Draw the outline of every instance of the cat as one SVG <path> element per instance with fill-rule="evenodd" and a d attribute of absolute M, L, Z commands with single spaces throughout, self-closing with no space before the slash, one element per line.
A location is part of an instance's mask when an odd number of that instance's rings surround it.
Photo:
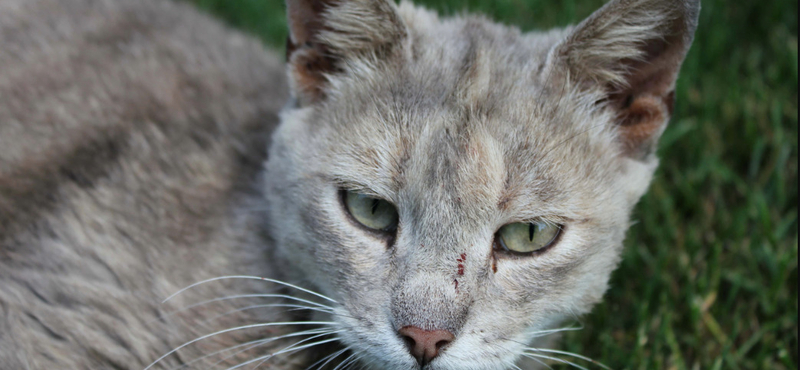
<path fill-rule="evenodd" d="M 285 66 L 274 54 L 180 2 L 91 0 L 12 0 L 0 4 L 0 254 L 0 363 L 3 369 L 269 368 L 274 369 L 341 368 L 454 370 L 461 369 L 536 369 L 551 361 L 581 360 L 548 347 L 563 323 L 589 311 L 601 299 L 618 259 L 633 207 L 646 190 L 658 163 L 654 150 L 674 107 L 674 83 L 697 26 L 699 0 L 613 0 L 575 27 L 526 34 L 478 16 L 443 17 L 410 3 L 387 0 L 287 0 L 289 33 Z"/>

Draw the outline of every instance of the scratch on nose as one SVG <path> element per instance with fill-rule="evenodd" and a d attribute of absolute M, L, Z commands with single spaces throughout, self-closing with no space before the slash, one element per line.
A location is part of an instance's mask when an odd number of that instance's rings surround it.
<path fill-rule="evenodd" d="M 464 275 L 464 264 L 463 264 L 466 260 L 467 256 L 466 253 L 462 253 L 458 259 L 456 261 L 458 262 L 457 267 L 457 273 L 460 277 Z"/>

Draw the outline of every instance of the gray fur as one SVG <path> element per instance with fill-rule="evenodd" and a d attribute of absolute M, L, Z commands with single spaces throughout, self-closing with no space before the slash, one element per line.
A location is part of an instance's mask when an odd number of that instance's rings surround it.
<path fill-rule="evenodd" d="M 257 42 L 226 29 L 185 4 L 161 1 L 17 0 L 0 2 L 0 295 L 0 369 L 141 369 L 169 350 L 210 330 L 285 318 L 278 314 L 249 312 L 203 327 L 197 323 L 239 306 L 232 303 L 210 305 L 159 321 L 160 316 L 189 304 L 222 296 L 275 289 L 263 284 L 218 284 L 191 290 L 171 304 L 159 303 L 168 295 L 199 280 L 229 274 L 270 274 L 255 212 L 242 207 L 257 208 L 252 183 L 264 158 L 265 139 L 277 121 L 277 112 L 284 104 L 287 89 L 280 60 L 262 49 Z M 187 348 L 179 358 L 189 359 L 258 334 L 252 331 Z M 165 369 L 181 361 L 174 356 L 163 363 Z"/>
<path fill-rule="evenodd" d="M 398 8 L 374 7 L 374 0 L 333 1 L 312 29 L 293 23 L 292 32 L 305 35 L 306 45 L 290 54 L 290 80 L 315 82 L 313 97 L 307 87 L 293 90 L 303 104 L 282 114 L 282 124 L 274 136 L 267 168 L 267 195 L 278 257 L 290 261 L 304 260 L 292 277 L 311 284 L 342 303 L 340 322 L 349 330 L 341 335 L 345 344 L 366 350 L 364 362 L 386 369 L 412 369 L 414 362 L 395 332 L 406 325 L 453 332 L 457 338 L 427 369 L 501 369 L 519 360 L 520 343 L 530 343 L 536 330 L 550 329 L 567 318 L 587 312 L 606 290 L 608 277 L 617 262 L 632 208 L 645 191 L 658 161 L 644 146 L 657 139 L 671 112 L 669 99 L 679 65 L 691 41 L 698 5 L 676 1 L 623 0 L 610 3 L 588 21 L 572 29 L 528 34 L 475 17 L 443 19 L 403 1 Z M 562 240 L 553 249 L 534 257 L 505 257 L 492 251 L 493 234 L 505 224 L 542 218 L 565 226 Z M 340 189 L 363 191 L 392 202 L 401 214 L 397 239 L 387 242 L 353 226 L 336 197 Z M 324 50 L 328 62 L 323 79 L 308 79 L 316 71 L 304 69 L 314 50 Z M 458 258 L 467 255 L 463 276 L 457 272 Z M 628 106 L 617 102 L 619 93 L 627 93 Z M 309 212 L 325 222 L 304 222 Z M 302 7 L 303 1 L 289 1 L 289 6 Z M 652 114 L 629 111 L 635 107 Z"/>
<path fill-rule="evenodd" d="M 543 345 L 536 335 L 588 310 L 601 299 L 618 258 L 632 208 L 645 192 L 658 162 L 651 150 L 670 116 L 675 78 L 694 32 L 699 4 L 695 1 L 615 0 L 576 28 L 529 34 L 473 16 L 443 19 L 410 3 L 370 0 L 288 1 L 291 37 L 287 68 L 253 42 L 208 20 L 183 4 L 156 1 L 16 0 L 0 4 L 0 257 L 0 361 L 4 368 L 143 368 L 167 352 L 206 333 L 249 324 L 314 319 L 335 321 L 341 345 L 350 347 L 368 369 L 418 369 L 396 331 L 407 325 L 453 332 L 457 338 L 425 370 L 534 368 L 520 357 L 526 344 Z M 192 288 L 166 306 L 159 300 L 197 281 L 224 275 L 252 275 L 283 279 L 335 299 L 334 314 L 297 315 L 279 310 L 244 310 L 221 321 L 199 323 L 243 305 L 228 301 L 202 306 L 180 315 L 158 319 L 170 311 L 202 300 L 277 289 L 266 282 L 223 281 Z M 538 219 L 565 225 L 560 243 L 541 255 L 519 257 L 497 254 L 492 248 L 493 235 L 502 225 Z M 343 188 L 384 198 L 398 207 L 401 222 L 395 239 L 378 238 L 353 224 L 339 198 Z M 237 343 L 299 330 L 289 325 L 265 331 L 242 331 L 193 344 L 157 363 L 164 369 Z M 276 369 L 305 369 L 318 350 L 264 364 Z M 289 90 L 297 100 L 282 111 L 264 168 L 266 142 Z M 230 359 L 230 365 L 251 360 L 257 355 L 248 351 Z M 262 347 L 257 354 L 270 353 L 287 345 L 282 341 Z"/>

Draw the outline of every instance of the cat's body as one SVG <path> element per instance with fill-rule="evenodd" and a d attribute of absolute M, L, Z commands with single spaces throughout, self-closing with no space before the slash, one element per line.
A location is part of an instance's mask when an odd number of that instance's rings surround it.
<path fill-rule="evenodd" d="M 198 280 L 226 274 L 270 274 L 254 211 L 244 212 L 239 208 L 255 206 L 253 184 L 264 159 L 266 140 L 288 95 L 281 59 L 264 51 L 256 42 L 221 27 L 185 4 L 159 1 L 25 0 L 0 2 L 0 208 L 0 369 L 75 369 L 142 368 L 172 348 L 204 332 L 262 320 L 248 314 L 203 327 L 197 323 L 234 308 L 235 302 L 207 306 L 176 318 L 158 321 L 158 316 L 199 300 L 257 291 L 247 284 L 210 285 L 190 294 L 180 305 L 161 305 L 163 298 Z M 193 357 L 219 346 L 199 343 L 204 349 L 193 346 L 185 356 Z M 178 363 L 175 359 L 167 359 L 165 365 Z"/>
<path fill-rule="evenodd" d="M 618 258 L 631 209 L 646 189 L 657 163 L 652 150 L 671 112 L 673 83 L 694 31 L 698 5 L 689 1 L 616 1 L 576 28 L 528 34 L 475 17 L 441 20 L 426 10 L 382 0 L 289 1 L 289 80 L 293 97 L 283 112 L 265 167 L 266 142 L 289 92 L 283 64 L 249 40 L 221 28 L 183 4 L 156 1 L 16 0 L 0 4 L 0 323 L 0 363 L 3 368 L 143 368 L 176 347 L 181 349 L 154 364 L 165 369 L 250 340 L 330 327 L 347 351 L 331 359 L 334 365 L 350 358 L 377 369 L 414 369 L 421 360 L 429 370 L 532 368 L 539 359 L 522 362 L 528 344 L 566 319 L 587 312 L 601 297 Z M 499 248 L 495 239 L 505 224 L 544 222 L 560 226 L 557 240 L 539 253 L 513 254 Z M 369 230 L 348 214 L 348 191 L 384 200 L 397 210 L 397 226 L 392 232 Z M 265 343 L 249 352 L 216 354 L 191 365 L 240 364 L 274 352 L 299 339 L 321 335 L 307 343 L 335 337 L 318 333 Z M 253 293 L 291 295 L 328 305 L 312 313 L 271 306 L 230 312 L 253 304 L 302 304 L 289 298 L 232 299 L 204 304 L 172 316 L 170 311 L 206 300 Z M 197 281 L 227 275 L 247 275 L 281 279 L 323 293 L 329 300 L 265 281 L 230 279 L 195 286 L 162 306 L 163 298 Z M 302 370 L 321 354 L 316 348 L 265 359 L 263 367 Z M 335 324 L 263 326 L 230 332 L 181 346 L 205 334 L 245 325 L 305 320 L 331 321 Z"/>

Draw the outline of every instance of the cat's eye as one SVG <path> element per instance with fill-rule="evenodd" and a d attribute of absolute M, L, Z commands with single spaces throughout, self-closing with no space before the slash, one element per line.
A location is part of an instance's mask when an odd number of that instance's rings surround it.
<path fill-rule="evenodd" d="M 541 251 L 554 243 L 558 236 L 561 229 L 559 225 L 542 222 L 531 222 L 527 223 L 514 223 L 503 226 L 497 233 L 497 240 L 499 247 L 506 251 L 523 254 Z"/>
<path fill-rule="evenodd" d="M 381 199 L 350 191 L 347 191 L 344 197 L 345 204 L 348 211 L 357 222 L 370 229 L 381 231 L 392 231 L 396 230 L 398 221 L 398 213 L 395 207 L 390 203 Z"/>

